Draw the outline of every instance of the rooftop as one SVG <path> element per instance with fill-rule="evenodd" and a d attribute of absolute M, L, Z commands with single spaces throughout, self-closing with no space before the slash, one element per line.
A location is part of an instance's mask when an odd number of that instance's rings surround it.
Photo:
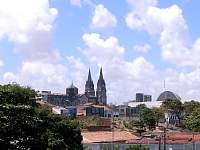
<path fill-rule="evenodd" d="M 115 131 L 114 133 L 110 131 L 97 131 L 93 132 L 83 132 L 81 133 L 83 137 L 83 143 L 104 143 L 113 142 L 111 141 L 116 142 L 124 142 L 130 140 L 134 140 L 139 139 L 138 137 L 134 135 L 129 132 L 125 131 Z"/>

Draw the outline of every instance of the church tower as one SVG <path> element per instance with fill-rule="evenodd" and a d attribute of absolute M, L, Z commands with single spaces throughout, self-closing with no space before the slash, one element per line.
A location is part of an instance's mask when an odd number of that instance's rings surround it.
<path fill-rule="evenodd" d="M 97 102 L 100 104 L 106 105 L 107 103 L 106 88 L 106 86 L 105 81 L 103 77 L 102 69 L 101 67 L 100 72 L 99 78 L 97 84 L 97 88 L 96 92 Z"/>
<path fill-rule="evenodd" d="M 85 94 L 89 99 L 91 97 L 95 97 L 95 94 L 93 81 L 91 77 L 91 73 L 89 68 L 88 79 L 86 82 L 85 87 Z"/>

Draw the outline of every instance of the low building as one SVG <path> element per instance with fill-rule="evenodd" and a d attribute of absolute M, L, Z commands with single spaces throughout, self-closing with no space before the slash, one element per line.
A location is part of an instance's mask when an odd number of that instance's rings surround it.
<path fill-rule="evenodd" d="M 52 91 L 41 91 L 40 96 L 41 94 L 41 100 L 46 101 L 47 101 L 48 97 L 49 94 L 50 96 L 51 92 Z"/>
<path fill-rule="evenodd" d="M 114 111 L 117 112 L 118 112 L 120 118 L 121 117 L 125 117 L 126 119 L 126 117 L 130 118 L 131 117 L 135 117 L 137 113 L 137 108 L 131 107 L 127 105 L 117 105 L 119 106 L 115 106 Z"/>
<path fill-rule="evenodd" d="M 143 104 L 147 106 L 145 107 L 151 108 L 156 107 L 160 107 L 162 103 L 162 101 L 154 101 L 140 102 L 130 101 L 129 103 L 128 101 L 128 106 L 133 107 L 138 107 L 136 106 Z"/>
<path fill-rule="evenodd" d="M 181 123 L 181 121 L 183 118 L 181 113 L 179 113 L 172 111 L 168 111 L 170 112 L 165 113 L 165 119 L 167 124 L 177 125 Z"/>
<path fill-rule="evenodd" d="M 95 105 L 92 103 L 86 103 L 86 104 L 78 106 L 77 107 L 77 115 L 80 116 L 97 116 L 104 117 L 104 106 L 99 105 Z"/>
<path fill-rule="evenodd" d="M 60 115 L 61 116 L 76 117 L 77 112 L 76 107 L 71 106 L 69 107 L 64 107 L 66 108 L 57 106 L 55 107 L 53 107 L 52 110 L 53 114 Z"/>
<path fill-rule="evenodd" d="M 83 137 L 83 143 L 109 143 L 114 142 L 125 143 L 127 141 L 131 140 L 135 140 L 140 139 L 140 138 L 136 136 L 129 132 L 125 131 L 113 131 L 115 132 L 107 131 L 96 131 L 94 132 L 82 132 L 81 134 Z"/>
<path fill-rule="evenodd" d="M 53 105 L 60 106 L 64 107 L 64 106 L 68 105 L 69 101 L 68 103 L 67 96 L 64 94 L 55 94 L 57 93 L 53 94 L 47 95 L 47 102 Z"/>

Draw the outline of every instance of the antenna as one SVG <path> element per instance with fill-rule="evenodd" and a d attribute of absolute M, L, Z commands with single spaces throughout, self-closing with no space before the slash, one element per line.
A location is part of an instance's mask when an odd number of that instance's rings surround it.
<path fill-rule="evenodd" d="M 164 91 L 166 91 L 165 79 L 164 82 Z"/>

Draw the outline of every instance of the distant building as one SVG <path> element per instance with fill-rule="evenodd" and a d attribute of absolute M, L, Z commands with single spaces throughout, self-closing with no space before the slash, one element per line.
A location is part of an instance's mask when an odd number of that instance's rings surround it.
<path fill-rule="evenodd" d="M 89 102 L 89 101 L 88 97 L 84 94 L 79 94 L 78 97 L 78 104 L 76 105 L 83 105 Z"/>
<path fill-rule="evenodd" d="M 144 95 L 144 102 L 152 101 L 152 96 L 150 95 Z"/>
<path fill-rule="evenodd" d="M 88 78 L 85 85 L 85 95 L 88 99 L 88 103 L 89 102 L 96 104 L 97 103 L 97 99 L 95 95 L 95 93 L 93 81 L 91 75 L 90 69 L 89 68 Z"/>
<path fill-rule="evenodd" d="M 42 91 L 41 94 L 41 98 L 43 101 L 47 101 L 48 95 L 52 94 L 51 93 L 51 91 Z"/>
<path fill-rule="evenodd" d="M 103 77 L 102 68 L 100 70 L 99 80 L 98 78 L 96 93 L 96 97 L 95 94 L 94 85 L 91 75 L 90 69 L 89 68 L 88 78 L 85 85 L 85 95 L 88 99 L 89 104 L 90 103 L 97 104 L 106 105 L 107 103 L 106 86 L 105 81 Z"/>
<path fill-rule="evenodd" d="M 147 106 L 148 108 L 159 107 L 161 106 L 162 102 L 160 101 L 154 101 L 140 102 L 130 101 L 129 103 L 128 101 L 128 106 L 132 107 L 136 107 L 141 104 L 143 104 Z"/>
<path fill-rule="evenodd" d="M 64 106 L 69 105 L 70 102 L 67 100 L 67 96 L 64 94 L 50 94 L 48 95 L 47 96 L 47 102 L 53 105 L 60 106 Z"/>
<path fill-rule="evenodd" d="M 67 89 L 66 87 L 66 95 L 68 98 L 72 98 L 72 99 L 77 97 L 78 93 L 78 88 L 75 86 L 74 86 L 73 82 Z"/>
<path fill-rule="evenodd" d="M 91 103 L 86 103 L 86 104 L 78 106 L 77 107 L 77 115 L 80 116 L 97 116 L 104 117 L 104 106 L 99 105 L 95 105 Z"/>
<path fill-rule="evenodd" d="M 163 101 L 168 98 L 172 99 L 176 99 L 181 100 L 180 96 L 179 96 L 176 94 L 170 91 L 165 91 L 161 93 L 157 99 L 157 101 Z"/>
<path fill-rule="evenodd" d="M 103 77 L 102 69 L 101 67 L 99 78 L 97 84 L 96 94 L 95 96 L 94 84 L 91 75 L 90 69 L 89 68 L 88 78 L 85 85 L 85 92 L 84 94 L 80 94 L 78 93 L 78 89 L 73 83 L 68 87 L 66 89 L 66 94 L 52 94 L 51 91 L 42 91 L 42 93 L 39 98 L 53 105 L 65 107 L 68 106 L 73 106 L 82 105 L 88 103 L 104 105 L 108 104 L 107 103 L 106 86 L 105 81 Z"/>
<path fill-rule="evenodd" d="M 144 100 L 144 94 L 142 93 L 136 93 L 136 102 L 143 102 Z"/>
<path fill-rule="evenodd" d="M 176 125 L 179 124 L 180 124 L 181 120 L 182 118 L 183 120 L 182 114 L 180 113 L 175 112 L 171 111 L 170 111 L 166 113 L 165 112 L 165 117 L 166 123 L 175 125 L 176 123 Z"/>
<path fill-rule="evenodd" d="M 137 110 L 136 109 L 138 108 L 131 107 L 127 105 L 117 105 L 119 106 L 115 106 L 114 111 L 119 113 L 119 117 L 133 117 L 137 114 Z"/>
<path fill-rule="evenodd" d="M 52 108 L 52 112 L 57 115 L 65 116 L 72 117 L 72 118 L 76 117 L 77 112 L 76 107 L 70 106 L 71 107 L 67 107 L 63 108 L 65 107 L 59 107 L 57 106 Z"/>
<path fill-rule="evenodd" d="M 98 78 L 97 86 L 96 95 L 98 103 L 101 104 L 106 105 L 107 103 L 106 87 L 105 81 L 103 77 L 102 68 L 100 70 L 99 80 Z"/>

